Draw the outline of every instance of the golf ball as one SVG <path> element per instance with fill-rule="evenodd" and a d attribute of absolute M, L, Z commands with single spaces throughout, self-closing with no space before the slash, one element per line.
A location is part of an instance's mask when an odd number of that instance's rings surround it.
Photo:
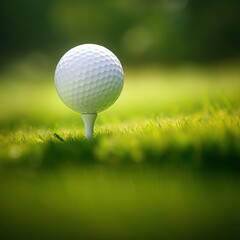
<path fill-rule="evenodd" d="M 120 62 L 116 56 L 109 50 L 105 47 L 94 44 L 83 44 L 73 48 L 64 54 L 57 65 L 54 78 L 55 85 L 59 96 L 66 105 L 72 109 L 83 114 L 88 113 L 98 113 L 110 107 L 118 98 L 122 90 L 124 82 L 124 73 Z"/>

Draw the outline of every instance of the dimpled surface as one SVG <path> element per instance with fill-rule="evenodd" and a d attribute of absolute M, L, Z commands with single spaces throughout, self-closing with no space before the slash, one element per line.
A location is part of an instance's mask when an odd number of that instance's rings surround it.
<path fill-rule="evenodd" d="M 54 79 L 56 88 L 59 96 L 66 105 L 77 112 L 84 113 L 97 113 L 102 111 L 111 106 L 118 98 L 123 88 L 124 78 L 123 70 L 120 62 L 116 56 L 109 50 L 104 47 L 94 44 L 84 44 L 75 47 L 66 52 L 60 60 L 56 68 Z"/>

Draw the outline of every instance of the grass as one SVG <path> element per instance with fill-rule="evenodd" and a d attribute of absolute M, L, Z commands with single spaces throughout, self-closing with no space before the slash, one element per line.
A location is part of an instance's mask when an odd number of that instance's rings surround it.
<path fill-rule="evenodd" d="M 203 67 L 192 66 L 175 68 L 146 67 L 142 69 L 128 69 L 125 74 L 125 87 L 122 95 L 113 107 L 98 115 L 94 140 L 86 141 L 84 137 L 84 129 L 79 115 L 66 108 L 57 97 L 51 75 L 30 66 L 21 66 L 14 72 L 9 70 L 0 76 L 0 104 L 2 113 L 0 117 L 0 188 L 2 193 L 0 199 L 0 238 L 48 239 L 52 238 L 65 239 L 127 239 L 226 238 L 240 237 L 239 225 L 240 221 L 240 192 L 239 188 L 240 152 L 240 126 L 239 122 L 240 106 L 240 73 L 238 65 L 226 65 Z"/>

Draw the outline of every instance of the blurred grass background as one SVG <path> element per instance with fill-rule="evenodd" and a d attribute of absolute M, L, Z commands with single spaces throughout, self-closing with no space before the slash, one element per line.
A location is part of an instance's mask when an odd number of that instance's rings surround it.
<path fill-rule="evenodd" d="M 239 238 L 240 210 L 239 170 L 240 166 L 240 93 L 239 29 L 240 23 L 238 13 L 239 1 L 153 0 L 128 1 L 122 0 L 56 1 L 1 0 L 0 5 L 1 47 L 0 72 L 0 234 L 0 239 L 135 239 L 198 239 L 209 238 L 224 239 Z M 83 124 L 79 115 L 66 107 L 57 96 L 53 81 L 54 70 L 58 60 L 70 47 L 86 42 L 97 43 L 111 49 L 121 60 L 125 73 L 125 84 L 122 94 L 114 106 L 98 115 L 95 137 L 92 141 L 85 141 Z"/>

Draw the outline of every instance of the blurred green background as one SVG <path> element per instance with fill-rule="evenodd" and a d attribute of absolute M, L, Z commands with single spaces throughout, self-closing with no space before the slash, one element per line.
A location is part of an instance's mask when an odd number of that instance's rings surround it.
<path fill-rule="evenodd" d="M 235 0 L 69 0 L 0 0 L 0 46 L 1 50 L 0 69 L 0 239 L 172 239 L 240 239 L 240 119 L 240 19 L 239 15 L 240 1 Z M 61 56 L 69 49 L 81 43 L 96 43 L 111 49 L 119 58 L 125 71 L 125 84 L 121 96 L 113 106 L 100 114 L 97 119 L 94 139 L 86 141 L 84 137 L 84 127 L 79 115 L 66 107 L 57 96 L 53 80 L 55 67 Z"/>
<path fill-rule="evenodd" d="M 31 54 L 43 54 L 49 57 L 60 55 L 73 46 L 86 42 L 95 43 L 108 47 L 120 57 L 125 65 L 143 63 L 180 63 L 184 61 L 206 62 L 232 58 L 239 58 L 240 52 L 240 23 L 239 14 L 240 2 L 236 0 L 123 0 L 44 0 L 40 1 L 36 0 L 1 0 L 0 12 L 1 36 L 0 40 L 1 52 L 1 62 L 5 63 L 15 57 L 19 57 Z"/>

